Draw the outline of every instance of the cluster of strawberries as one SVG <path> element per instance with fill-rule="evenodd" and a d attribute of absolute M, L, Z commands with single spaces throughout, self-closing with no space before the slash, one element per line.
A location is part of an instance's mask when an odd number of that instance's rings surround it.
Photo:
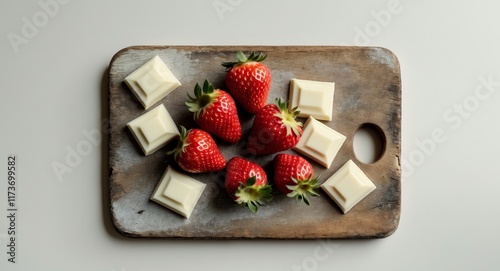
<path fill-rule="evenodd" d="M 287 150 L 295 146 L 299 141 L 302 134 L 302 124 L 295 119 L 299 112 L 295 109 L 288 110 L 286 102 L 278 98 L 274 104 L 266 104 L 271 84 L 271 70 L 262 62 L 267 56 L 263 54 L 252 53 L 247 57 L 243 52 L 238 52 L 237 57 L 239 61 L 222 63 L 227 72 L 225 82 L 228 92 L 216 88 L 206 79 L 202 87 L 197 83 L 194 89 L 194 96 L 189 95 L 189 101 L 185 103 L 194 114 L 194 119 L 201 129 L 195 128 L 188 130 L 181 126 L 181 134 L 177 147 L 169 153 L 174 154 L 175 160 L 181 168 L 191 173 L 212 172 L 226 170 L 225 189 L 236 203 L 248 206 L 251 211 L 256 212 L 259 205 L 264 205 L 264 201 L 272 200 L 271 189 L 265 171 L 257 164 L 240 157 L 233 157 L 226 163 L 211 134 L 226 142 L 233 143 L 239 142 L 243 134 L 237 111 L 236 102 L 246 111 L 255 115 L 246 149 L 250 153 L 257 155 L 267 155 Z M 311 164 L 302 157 L 295 155 L 280 153 L 274 157 L 274 184 L 283 193 L 304 202 L 309 205 L 308 195 L 317 196 L 316 190 L 319 186 Z"/>

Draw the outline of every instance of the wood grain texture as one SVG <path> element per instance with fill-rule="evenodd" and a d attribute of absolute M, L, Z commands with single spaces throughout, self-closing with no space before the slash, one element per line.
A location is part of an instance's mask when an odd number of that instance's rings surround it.
<path fill-rule="evenodd" d="M 110 124 L 109 137 L 110 192 L 112 220 L 118 231 L 127 236 L 137 237 L 184 238 L 265 238 L 288 239 L 337 238 L 377 238 L 389 236 L 396 230 L 399 222 L 401 205 L 401 168 L 400 164 L 401 140 L 401 83 L 399 62 L 394 54 L 388 50 L 376 47 L 258 46 L 249 47 L 209 46 L 137 46 L 123 49 L 112 58 L 109 71 L 109 106 Z M 345 215 L 322 190 L 320 197 L 311 198 L 311 207 L 299 203 L 274 191 L 274 200 L 254 214 L 232 202 L 223 189 L 224 172 L 188 175 L 208 185 L 189 220 L 149 200 L 151 194 L 167 166 L 175 164 L 172 157 L 165 152 L 173 148 L 173 143 L 146 157 L 126 127 L 126 123 L 146 112 L 123 82 L 125 77 L 155 55 L 159 55 L 183 85 L 159 102 L 164 104 L 176 123 L 190 128 L 195 127 L 192 116 L 185 105 L 187 92 L 192 93 L 195 84 L 208 79 L 217 87 L 224 88 L 225 69 L 219 63 L 235 60 L 237 50 L 263 52 L 268 54 L 266 62 L 272 72 L 273 79 L 268 103 L 280 96 L 288 99 L 289 81 L 293 78 L 335 82 L 335 95 L 332 121 L 324 123 L 348 137 L 329 170 L 311 161 L 317 174 L 321 175 L 319 181 L 323 182 L 351 158 L 378 187 L 373 192 Z M 356 131 L 363 123 L 372 123 L 379 127 L 385 136 L 386 144 L 383 156 L 375 163 L 365 164 L 356 159 L 353 149 L 353 139 Z M 244 142 L 232 145 L 217 141 L 226 160 L 236 155 L 246 157 L 262 165 L 272 180 L 271 162 L 274 156 L 250 157 L 243 149 Z M 247 138 L 253 117 L 239 110 L 243 131 L 243 138 Z"/>

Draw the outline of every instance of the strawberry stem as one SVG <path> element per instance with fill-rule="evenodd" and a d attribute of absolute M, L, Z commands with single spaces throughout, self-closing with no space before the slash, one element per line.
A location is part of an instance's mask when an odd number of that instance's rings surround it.
<path fill-rule="evenodd" d="M 276 106 L 278 107 L 279 113 L 276 113 L 274 116 L 281 118 L 284 125 L 285 125 L 287 132 L 287 136 L 291 134 L 292 131 L 297 136 L 301 135 L 300 134 L 298 127 L 302 127 L 302 123 L 297 121 L 296 122 L 296 118 L 300 112 L 300 111 L 297 110 L 297 107 L 293 108 L 290 111 L 286 102 L 284 102 L 282 98 L 277 98 L 275 102 Z"/>
<path fill-rule="evenodd" d="M 262 206 L 265 205 L 263 200 L 270 201 L 272 197 L 271 193 L 272 189 L 270 185 L 256 186 L 255 184 L 256 180 L 256 176 L 252 176 L 246 180 L 245 184 L 241 182 L 235 194 L 236 198 L 236 203 L 246 206 L 254 213 L 258 211 L 258 206 Z"/>
<path fill-rule="evenodd" d="M 309 175 L 307 179 L 301 180 L 295 178 L 291 178 L 295 185 L 289 185 L 285 186 L 292 191 L 286 195 L 289 197 L 294 197 L 298 201 L 303 201 L 307 205 L 311 205 L 309 200 L 308 195 L 313 196 L 319 196 L 316 190 L 320 185 L 317 178 L 312 178 L 312 175 Z"/>
<path fill-rule="evenodd" d="M 187 105 L 190 112 L 194 112 L 194 118 L 197 119 L 199 118 L 200 114 L 205 112 L 208 106 L 210 106 L 219 95 L 219 94 L 208 80 L 205 80 L 202 89 L 198 83 L 196 83 L 194 90 L 195 97 L 192 97 L 188 92 L 187 96 L 191 100 L 185 103 Z"/>
<path fill-rule="evenodd" d="M 190 131 L 191 130 L 186 130 L 186 128 L 184 126 L 180 125 L 180 134 L 177 145 L 174 149 L 167 152 L 168 155 L 174 154 L 174 159 L 177 160 L 178 155 L 182 153 L 189 144 L 189 143 L 186 142 L 186 138 L 187 138 Z"/>
<path fill-rule="evenodd" d="M 267 55 L 262 53 L 256 54 L 255 52 L 251 52 L 249 56 L 247 57 L 242 51 L 238 51 L 237 53 L 237 57 L 238 61 L 236 62 L 223 62 L 222 65 L 226 68 L 226 72 L 235 66 L 239 66 L 245 63 L 256 62 L 261 62 L 265 60 L 267 56 Z"/>
<path fill-rule="evenodd" d="M 245 63 L 248 59 L 244 54 L 242 51 L 238 51 L 237 56 L 238 62 L 243 63 Z"/>

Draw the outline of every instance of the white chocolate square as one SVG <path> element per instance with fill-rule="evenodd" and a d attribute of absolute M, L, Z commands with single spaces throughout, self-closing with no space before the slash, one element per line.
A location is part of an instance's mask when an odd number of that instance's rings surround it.
<path fill-rule="evenodd" d="M 335 82 L 325 82 L 296 79 L 291 79 L 290 84 L 290 99 L 289 108 L 291 109 L 297 107 L 300 112 L 298 116 L 301 117 L 307 117 L 312 116 L 317 119 L 329 121 L 332 120 L 332 116 L 334 96 L 334 92 Z"/>
<path fill-rule="evenodd" d="M 128 123 L 127 126 L 132 133 L 134 137 L 139 144 L 145 155 L 151 154 L 166 145 L 180 134 L 176 125 L 163 104 L 160 105 Z"/>
<path fill-rule="evenodd" d="M 166 78 L 160 74 L 154 69 L 152 69 L 148 71 L 141 77 L 136 81 L 139 86 L 141 90 L 143 90 L 146 95 L 149 95 L 153 93 L 160 86 L 162 82 L 166 80 Z"/>
<path fill-rule="evenodd" d="M 146 110 L 162 99 L 174 90 L 181 85 L 181 84 L 161 59 L 158 55 L 157 55 L 126 77 L 124 81 L 129 87 Z"/>
<path fill-rule="evenodd" d="M 163 134 L 168 133 L 168 131 L 163 122 L 160 118 L 155 117 L 145 121 L 142 125 L 139 126 L 139 129 L 144 136 L 148 144 L 154 144 L 157 140 L 161 140 Z"/>
<path fill-rule="evenodd" d="M 193 193 L 192 192 L 189 185 L 184 183 L 185 182 L 173 181 L 175 182 L 170 182 L 163 193 L 163 197 L 164 196 L 174 201 L 179 204 L 183 207 L 186 208 L 191 201 Z"/>
<path fill-rule="evenodd" d="M 168 166 L 150 198 L 153 201 L 187 218 L 190 216 L 201 196 L 206 186 L 207 185 L 175 170 Z"/>
<path fill-rule="evenodd" d="M 351 160 L 350 160 L 340 168 L 340 169 L 321 185 L 322 189 L 331 197 L 342 210 L 345 214 L 346 213 L 363 199 L 374 190 L 377 188 L 373 183 L 359 167 Z"/>
<path fill-rule="evenodd" d="M 294 150 L 314 160 L 323 166 L 329 168 L 338 152 L 346 139 L 346 137 L 310 116 L 304 125 L 303 133 L 299 142 L 294 148 Z"/>

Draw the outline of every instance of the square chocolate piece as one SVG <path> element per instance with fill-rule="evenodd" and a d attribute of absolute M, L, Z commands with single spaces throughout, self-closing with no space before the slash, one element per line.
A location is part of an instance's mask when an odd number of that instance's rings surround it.
<path fill-rule="evenodd" d="M 317 119 L 329 121 L 332 120 L 332 116 L 334 96 L 334 92 L 335 82 L 324 82 L 307 80 L 291 79 L 290 84 L 290 99 L 289 108 L 291 109 L 297 107 L 298 112 L 300 110 L 299 117 L 307 117 L 311 116 Z"/>
<path fill-rule="evenodd" d="M 299 142 L 293 149 L 298 152 L 314 160 L 323 166 L 329 168 L 338 152 L 346 139 L 346 137 L 332 129 L 326 125 L 310 116 L 304 125 L 303 133 Z"/>
<path fill-rule="evenodd" d="M 374 184 L 356 164 L 352 160 L 348 160 L 340 169 L 321 185 L 321 188 L 334 200 L 344 213 L 346 213 L 369 194 L 376 188 Z"/>
<path fill-rule="evenodd" d="M 158 55 L 153 58 L 137 69 L 125 78 L 125 82 L 129 87 L 146 110 L 165 97 L 175 89 L 181 85 L 181 84 L 161 59 Z"/>
<path fill-rule="evenodd" d="M 128 123 L 127 126 L 132 133 L 134 137 L 139 144 L 145 155 L 148 155 L 153 153 L 164 146 L 177 137 L 180 133 L 176 125 L 163 104 L 160 105 L 148 112 Z"/>
<path fill-rule="evenodd" d="M 207 185 L 175 170 L 168 166 L 162 177 L 150 198 L 153 201 L 187 218 L 188 219 Z"/>

